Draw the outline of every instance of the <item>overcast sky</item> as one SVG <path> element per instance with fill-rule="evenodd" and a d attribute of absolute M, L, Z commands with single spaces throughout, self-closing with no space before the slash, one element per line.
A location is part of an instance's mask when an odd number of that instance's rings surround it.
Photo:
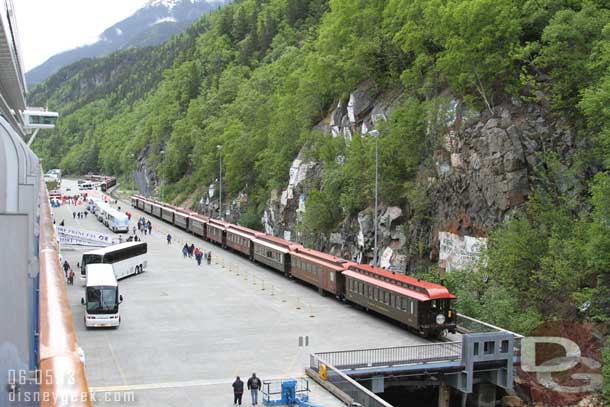
<path fill-rule="evenodd" d="M 50 57 L 60 52 L 95 42 L 98 36 L 107 28 L 129 16 L 144 5 L 149 0 L 13 0 L 15 9 L 22 54 L 25 70 L 28 71 L 44 62 Z"/>

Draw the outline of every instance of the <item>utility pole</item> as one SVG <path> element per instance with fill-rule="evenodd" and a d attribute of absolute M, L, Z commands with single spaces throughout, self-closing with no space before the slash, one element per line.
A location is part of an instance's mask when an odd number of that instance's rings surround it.
<path fill-rule="evenodd" d="M 161 201 L 164 202 L 164 194 L 165 174 L 165 151 L 161 149 L 160 153 L 162 156 L 163 157 L 162 162 L 162 177 L 160 185 L 161 189 Z"/>
<path fill-rule="evenodd" d="M 223 145 L 218 144 L 217 148 L 219 152 L 219 217 L 220 219 L 224 219 L 224 215 L 222 211 L 222 153 Z"/>
<path fill-rule="evenodd" d="M 379 263 L 378 260 L 378 139 L 380 135 L 379 131 L 373 130 L 367 133 L 375 137 L 375 192 L 374 215 L 374 252 L 373 265 L 377 267 Z"/>

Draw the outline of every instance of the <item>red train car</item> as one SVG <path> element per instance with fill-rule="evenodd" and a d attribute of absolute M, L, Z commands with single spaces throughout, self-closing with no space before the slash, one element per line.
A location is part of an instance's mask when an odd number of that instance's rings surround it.
<path fill-rule="evenodd" d="M 175 226 L 187 231 L 189 230 L 189 225 L 188 225 L 190 218 L 190 216 L 191 212 L 187 210 L 180 207 L 176 207 L 174 206 L 173 208 L 175 212 L 174 215 L 174 224 Z"/>
<path fill-rule="evenodd" d="M 425 336 L 439 336 L 443 331 L 455 332 L 456 326 L 455 312 L 452 308 L 452 302 L 456 297 L 448 292 L 446 287 L 368 265 L 357 264 L 351 263 L 346 271 L 342 273 L 345 278 L 346 297 L 349 301 L 398 321 L 416 330 Z"/>
<path fill-rule="evenodd" d="M 253 246 L 253 257 L 255 261 L 269 266 L 283 273 L 287 276 L 290 276 L 291 266 L 290 252 L 303 246 L 277 237 L 266 235 L 262 235 L 252 240 Z"/>
<path fill-rule="evenodd" d="M 226 245 L 226 230 L 230 224 L 222 221 L 210 218 L 206 226 L 206 238 L 211 241 L 215 242 L 225 247 Z"/>
<path fill-rule="evenodd" d="M 226 246 L 227 246 L 236 251 L 243 253 L 251 259 L 253 259 L 254 253 L 252 240 L 265 234 L 239 225 L 230 224 L 226 230 Z"/>
<path fill-rule="evenodd" d="M 345 292 L 345 280 L 341 273 L 347 269 L 350 261 L 311 249 L 300 247 L 291 253 L 291 275 L 295 278 L 316 286 L 321 294 L 327 292 L 341 298 Z"/>
<path fill-rule="evenodd" d="M 207 224 L 209 221 L 209 217 L 194 213 L 189 214 L 188 231 L 196 235 L 206 239 L 206 232 Z"/>

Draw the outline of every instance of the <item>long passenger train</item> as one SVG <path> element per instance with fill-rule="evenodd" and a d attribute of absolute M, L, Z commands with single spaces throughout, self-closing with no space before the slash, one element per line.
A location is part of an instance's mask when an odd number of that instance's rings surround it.
<path fill-rule="evenodd" d="M 191 212 L 185 209 L 136 195 L 131 197 L 132 206 L 206 240 L 244 255 L 252 261 L 263 264 L 282 273 L 288 277 L 296 279 L 317 288 L 321 295 L 328 294 L 397 321 L 427 337 L 439 336 L 447 332 L 456 332 L 456 314 L 451 304 L 456 297 L 449 292 L 446 287 L 372 266 L 360 264 L 304 247 L 299 244 L 236 225 Z"/>

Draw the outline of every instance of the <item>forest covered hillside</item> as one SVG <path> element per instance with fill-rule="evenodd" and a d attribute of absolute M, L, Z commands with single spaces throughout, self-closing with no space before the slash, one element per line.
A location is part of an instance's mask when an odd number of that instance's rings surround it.
<path fill-rule="evenodd" d="M 129 50 L 64 68 L 30 95 L 34 105 L 46 105 L 62 114 L 57 130 L 38 139 L 33 146 L 47 168 L 59 167 L 70 173 L 100 172 L 122 176 L 126 182 L 135 168 L 146 168 L 154 188 L 162 181 L 165 195 L 178 203 L 199 201 L 218 177 L 219 145 L 223 145 L 223 189 L 228 197 L 248 196 L 239 221 L 257 228 L 270 200 L 289 183 L 291 165 L 297 156 L 317 162 L 320 181 L 307 195 L 301 231 L 312 236 L 328 236 L 372 206 L 374 195 L 375 140 L 362 129 L 363 120 L 345 124 L 350 136 L 333 136 L 323 128 L 332 122 L 331 112 L 364 85 L 371 96 L 396 95 L 385 119 L 369 123 L 379 130 L 381 206 L 401 208 L 406 229 L 428 224 L 425 234 L 433 235 L 443 201 L 434 169 L 447 143 L 447 104 L 458 103 L 465 114 L 454 130 L 464 133 L 457 150 L 467 145 L 472 153 L 481 153 L 474 140 L 493 140 L 493 134 L 510 134 L 511 125 L 524 132 L 530 127 L 533 141 L 552 122 L 550 139 L 538 140 L 524 158 L 504 159 L 489 168 L 492 177 L 519 170 L 519 194 L 507 195 L 506 202 L 478 202 L 466 208 L 449 208 L 475 215 L 485 211 L 487 221 L 464 232 L 489 237 L 483 261 L 472 271 L 439 275 L 434 262 L 434 238 L 407 238 L 406 250 L 413 259 L 411 272 L 444 281 L 457 295 L 459 311 L 523 333 L 550 319 L 577 319 L 596 323 L 604 333 L 610 319 L 610 69 L 610 6 L 606 1 L 554 0 L 240 0 L 198 20 L 185 34 L 157 48 Z M 466 162 L 460 183 L 477 179 Z M 510 179 L 499 177 L 498 188 L 512 188 Z M 496 190 L 480 192 L 492 201 Z M 495 147 L 484 147 L 493 159 Z M 469 189 L 467 184 L 454 194 L 458 195 Z"/>

